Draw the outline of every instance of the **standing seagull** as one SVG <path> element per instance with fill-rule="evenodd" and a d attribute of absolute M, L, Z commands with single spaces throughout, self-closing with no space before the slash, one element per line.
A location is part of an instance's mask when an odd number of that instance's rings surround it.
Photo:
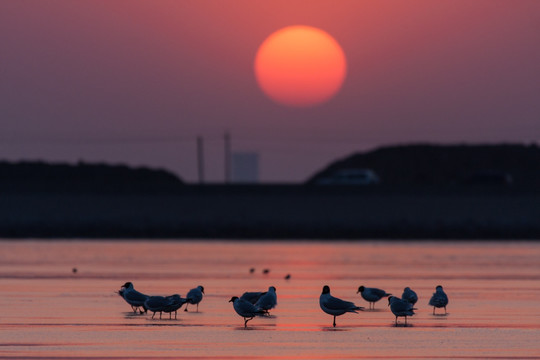
<path fill-rule="evenodd" d="M 133 284 L 130 282 L 126 282 L 117 293 L 122 296 L 125 301 L 131 306 L 135 314 L 140 306 L 143 308 L 145 313 L 148 310 L 145 306 L 145 302 L 149 296 L 141 293 L 135 290 Z M 140 311 L 141 315 L 144 311 Z"/>
<path fill-rule="evenodd" d="M 409 287 L 405 287 L 402 295 L 402 299 L 407 301 L 413 305 L 418 301 L 418 298 L 416 292 L 415 292 L 411 289 Z"/>
<path fill-rule="evenodd" d="M 169 313 L 171 320 L 173 311 L 175 314 L 175 319 L 177 319 L 177 311 L 182 305 L 186 303 L 186 299 L 181 298 L 181 297 L 178 293 L 173 295 L 164 297 L 162 296 L 151 296 L 145 301 L 145 305 L 147 309 L 153 312 L 152 319 L 154 318 L 156 312 L 160 312 L 160 320 L 162 317 L 162 312 Z"/>
<path fill-rule="evenodd" d="M 198 307 L 200 302 L 202 301 L 204 292 L 204 287 L 202 286 L 197 286 L 199 287 L 190 290 L 187 294 L 186 298 L 187 302 L 186 307 L 184 311 L 188 311 L 188 305 L 191 304 L 197 305 L 197 313 L 198 311 Z"/>
<path fill-rule="evenodd" d="M 334 316 L 333 323 L 333 327 L 337 326 L 336 325 L 336 316 L 340 316 L 347 312 L 357 313 L 358 310 L 364 310 L 364 308 L 356 306 L 354 303 L 342 300 L 331 295 L 329 286 L 325 285 L 323 288 L 319 301 L 321 309 L 326 313 Z"/>
<path fill-rule="evenodd" d="M 385 292 L 384 290 L 376 288 L 370 288 L 362 286 L 361 285 L 358 289 L 357 293 L 361 293 L 362 298 L 367 301 L 368 301 L 370 305 L 370 309 L 372 308 L 374 309 L 375 302 L 379 301 L 381 298 L 386 297 L 392 295 L 390 294 Z"/>
<path fill-rule="evenodd" d="M 442 286 L 438 285 L 429 302 L 429 305 L 433 306 L 433 316 L 435 313 L 435 308 L 439 308 L 444 307 L 445 311 L 445 315 L 447 313 L 446 311 L 446 307 L 448 303 L 448 298 L 444 291 Z"/>
<path fill-rule="evenodd" d="M 236 296 L 234 296 L 228 301 L 233 303 L 233 306 L 236 313 L 244 318 L 244 327 L 247 328 L 247 322 L 251 320 L 256 316 L 264 315 L 265 311 L 246 300 L 241 299 Z"/>
<path fill-rule="evenodd" d="M 149 310 L 153 312 L 152 318 L 153 320 L 156 313 L 157 312 L 161 313 L 160 314 L 160 320 L 162 317 L 162 313 L 170 303 L 170 300 L 165 297 L 161 296 L 150 296 L 145 302 L 145 307 Z"/>
<path fill-rule="evenodd" d="M 395 316 L 395 324 L 397 327 L 397 320 L 399 316 L 405 317 L 405 327 L 407 324 L 407 316 L 411 316 L 414 315 L 414 311 L 413 304 L 406 300 L 400 299 L 391 295 L 388 299 L 389 305 L 392 312 Z"/>
<path fill-rule="evenodd" d="M 262 296 L 256 301 L 255 305 L 263 310 L 268 314 L 269 310 L 273 309 L 277 304 L 277 298 L 276 289 L 274 286 L 270 286 L 267 292 L 262 294 Z"/>
<path fill-rule="evenodd" d="M 165 307 L 164 312 L 169 313 L 171 320 L 172 314 L 173 311 L 175 314 L 175 319 L 177 319 L 177 312 L 180 307 L 187 302 L 187 299 L 183 298 L 178 294 L 173 295 L 165 297 L 169 300 L 169 304 Z"/>
<path fill-rule="evenodd" d="M 267 292 L 244 292 L 240 298 L 241 300 L 245 300 L 253 304 L 257 303 L 257 301 Z"/>

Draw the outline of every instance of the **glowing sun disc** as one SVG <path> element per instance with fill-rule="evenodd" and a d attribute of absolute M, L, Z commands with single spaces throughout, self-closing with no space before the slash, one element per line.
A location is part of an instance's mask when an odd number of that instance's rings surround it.
<path fill-rule="evenodd" d="M 266 95 L 276 102 L 287 105 L 303 107 L 316 105 L 325 102 L 334 96 L 342 86 L 346 73 L 346 59 L 342 48 L 334 38 L 323 30 L 314 27 L 297 25 L 283 28 L 273 33 L 260 45 L 255 58 L 255 76 L 260 87 Z"/>

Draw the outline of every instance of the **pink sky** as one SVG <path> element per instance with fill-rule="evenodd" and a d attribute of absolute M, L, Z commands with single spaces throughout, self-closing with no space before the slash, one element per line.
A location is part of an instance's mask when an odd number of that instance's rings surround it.
<path fill-rule="evenodd" d="M 190 182 L 197 179 L 195 136 L 202 135 L 205 140 L 207 180 L 223 180 L 223 132 L 230 131 L 233 151 L 259 151 L 262 181 L 303 181 L 331 161 L 361 151 L 388 144 L 418 142 L 448 143 L 509 142 L 527 143 L 540 141 L 540 0 L 513 0 L 305 1 L 217 1 L 5 0 L 0 2 L 0 154 L 1 160 L 100 161 L 167 168 Z M 258 88 L 253 71 L 253 62 L 257 48 L 268 35 L 283 27 L 296 24 L 319 27 L 339 41 L 347 57 L 348 75 L 340 92 L 330 101 L 314 108 L 291 108 L 273 103 Z"/>

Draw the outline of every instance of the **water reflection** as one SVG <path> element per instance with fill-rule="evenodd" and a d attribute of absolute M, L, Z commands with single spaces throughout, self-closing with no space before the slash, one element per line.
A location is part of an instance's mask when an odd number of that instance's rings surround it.
<path fill-rule="evenodd" d="M 499 243 L 322 243 L 294 242 L 290 243 L 164 242 L 138 242 L 136 247 L 126 247 L 126 242 L 55 242 L 6 242 L 0 242 L 0 307 L 5 310 L 0 319 L 0 358 L 91 358 L 99 359 L 140 357 L 158 359 L 177 357 L 204 359 L 209 358 L 255 358 L 268 359 L 403 358 L 403 353 L 412 358 L 537 358 L 540 353 L 540 318 L 537 307 L 540 296 L 540 243 L 503 244 Z M 332 318 L 321 311 L 318 301 L 322 286 L 328 284 L 341 297 L 367 308 L 368 304 L 356 293 L 358 284 L 373 282 L 392 293 L 400 295 L 405 285 L 415 289 L 419 297 L 414 316 L 407 319 L 407 327 L 400 321 L 395 330 L 394 317 L 387 306 L 339 317 L 336 328 L 331 326 Z M 132 281 L 147 294 L 157 295 L 183 293 L 203 282 L 206 295 L 200 313 L 179 311 L 177 319 L 151 319 L 151 315 L 128 312 L 129 306 L 114 292 L 127 281 Z M 228 302 L 232 295 L 276 285 L 279 303 L 270 316 L 253 318 L 246 329 Z M 441 283 L 451 299 L 447 314 L 433 314 L 428 302 L 434 287 Z M 264 268 L 272 269 L 268 274 L 261 273 Z M 255 263 L 258 270 L 249 272 Z M 72 272 L 75 263 L 78 272 Z"/>

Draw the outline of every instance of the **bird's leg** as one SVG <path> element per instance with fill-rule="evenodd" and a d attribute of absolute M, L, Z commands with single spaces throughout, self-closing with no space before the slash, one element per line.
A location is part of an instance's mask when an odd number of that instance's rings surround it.
<path fill-rule="evenodd" d="M 172 312 L 170 312 L 169 315 L 170 315 L 170 319 L 172 319 Z"/>
<path fill-rule="evenodd" d="M 137 307 L 136 307 L 132 305 L 131 305 L 133 312 L 136 313 Z"/>
<path fill-rule="evenodd" d="M 187 312 L 188 310 L 188 303 L 186 303 L 186 307 L 184 311 Z"/>
<path fill-rule="evenodd" d="M 446 315 L 447 314 L 446 307 L 447 306 L 444 306 L 445 314 Z"/>
<path fill-rule="evenodd" d="M 175 311 L 175 321 L 177 318 L 177 311 Z"/>
<path fill-rule="evenodd" d="M 395 325 L 397 328 L 397 321 L 398 317 L 396 315 L 395 320 Z"/>
<path fill-rule="evenodd" d="M 153 312 L 152 319 L 154 319 L 155 313 L 156 312 Z"/>
<path fill-rule="evenodd" d="M 162 311 L 160 311 L 160 319 L 162 319 Z"/>
<path fill-rule="evenodd" d="M 407 316 L 405 316 L 405 326 L 407 326 Z"/>
<path fill-rule="evenodd" d="M 335 319 L 336 321 L 336 316 L 334 315 L 333 323 L 333 327 L 336 327 L 336 322 Z"/>
<path fill-rule="evenodd" d="M 435 315 L 435 307 L 433 307 L 433 315 Z"/>
<path fill-rule="evenodd" d="M 253 319 L 253 317 L 249 317 L 251 318 L 244 318 L 245 328 L 247 328 L 247 322 Z"/>
<path fill-rule="evenodd" d="M 198 312 L 198 308 L 199 304 L 197 302 L 197 308 L 196 312 Z"/>

